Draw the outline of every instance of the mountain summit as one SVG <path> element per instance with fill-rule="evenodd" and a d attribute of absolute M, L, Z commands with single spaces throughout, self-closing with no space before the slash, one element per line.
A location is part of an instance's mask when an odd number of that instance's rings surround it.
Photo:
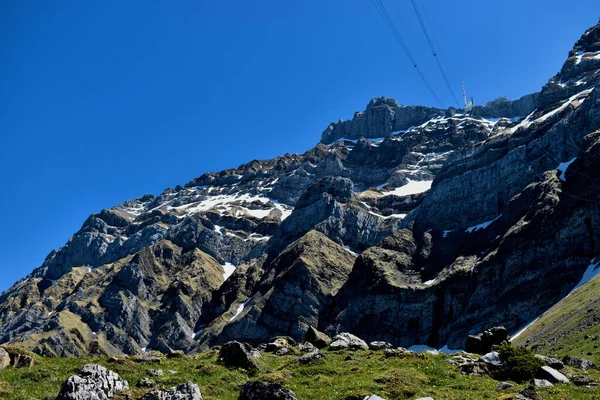
<path fill-rule="evenodd" d="M 288 154 L 269 160 L 255 160 L 233 169 L 207 174 L 155 196 L 145 195 L 92 215 L 63 247 L 48 254 L 43 264 L 0 296 L 0 341 L 48 356 L 79 356 L 89 354 L 137 354 L 148 350 L 193 352 L 235 339 L 255 344 L 281 334 L 300 340 L 311 326 L 332 335 L 348 331 L 368 340 L 383 340 L 406 347 L 417 344 L 463 349 L 467 334 L 480 332 L 493 325 L 503 325 L 514 333 L 568 294 L 578 284 L 600 249 L 600 109 L 600 28 L 599 24 L 586 32 L 573 48 L 561 70 L 540 91 L 515 101 L 500 99 L 475 108 L 468 116 L 461 110 L 399 105 L 395 100 L 383 97 L 371 100 L 364 111 L 356 113 L 352 120 L 333 123 L 323 132 L 320 143 L 303 154 Z"/>

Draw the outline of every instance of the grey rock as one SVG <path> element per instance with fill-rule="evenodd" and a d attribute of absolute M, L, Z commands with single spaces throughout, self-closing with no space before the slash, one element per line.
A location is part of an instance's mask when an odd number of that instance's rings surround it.
<path fill-rule="evenodd" d="M 0 347 L 0 369 L 3 369 L 9 366 L 11 362 L 10 357 L 10 356 L 8 353 L 5 349 Z"/>
<path fill-rule="evenodd" d="M 552 383 L 545 379 L 533 379 L 532 384 L 537 388 L 545 389 L 548 388 L 554 387 L 554 385 Z"/>
<path fill-rule="evenodd" d="M 393 345 L 390 343 L 383 341 L 373 341 L 369 343 L 369 349 L 373 350 L 377 350 L 388 349 L 393 348 Z"/>
<path fill-rule="evenodd" d="M 478 361 L 485 363 L 489 368 L 495 369 L 499 369 L 503 367 L 504 367 L 504 362 L 502 361 L 498 352 L 490 352 L 481 357 L 480 357 Z"/>
<path fill-rule="evenodd" d="M 99 365 L 88 364 L 81 368 L 78 375 L 71 376 L 64 382 L 58 395 L 57 400 L 100 400 L 111 399 L 120 391 L 129 389 L 128 382 L 122 379 L 115 373 Z"/>
<path fill-rule="evenodd" d="M 577 375 L 575 375 L 571 377 L 571 381 L 577 386 L 597 386 L 598 382 L 587 376 Z"/>
<path fill-rule="evenodd" d="M 153 380 L 146 377 L 144 377 L 138 382 L 136 386 L 142 388 L 151 388 L 156 386 L 157 385 L 156 381 Z"/>
<path fill-rule="evenodd" d="M 494 327 L 476 335 L 469 335 L 466 342 L 465 351 L 480 354 L 485 354 L 491 351 L 493 346 L 508 343 L 509 338 L 507 329 L 503 327 Z"/>
<path fill-rule="evenodd" d="M 318 350 L 313 351 L 302 356 L 297 359 L 297 362 L 301 364 L 310 364 L 316 362 L 325 358 L 325 354 L 324 354 Z"/>
<path fill-rule="evenodd" d="M 592 361 L 582 358 L 567 355 L 562 360 L 564 364 L 569 366 L 583 370 L 596 369 L 596 367 Z"/>
<path fill-rule="evenodd" d="M 311 353 L 319 349 L 311 343 L 307 341 L 305 342 L 300 343 L 299 348 L 301 352 L 307 353 Z"/>
<path fill-rule="evenodd" d="M 329 345 L 332 341 L 330 337 L 311 326 L 309 326 L 306 332 L 305 336 L 305 340 L 310 343 L 311 343 L 316 347 L 320 349 L 325 347 Z"/>
<path fill-rule="evenodd" d="M 297 400 L 295 394 L 290 390 L 285 388 L 280 384 L 261 381 L 248 381 L 242 388 L 240 393 L 239 400 Z"/>
<path fill-rule="evenodd" d="M 199 387 L 195 384 L 191 382 L 188 382 L 169 389 L 156 390 L 156 389 L 149 392 L 142 397 L 142 400 L 202 400 L 201 393 Z"/>
<path fill-rule="evenodd" d="M 362 400 L 386 400 L 381 397 L 376 395 L 369 395 L 363 398 L 365 399 Z"/>
<path fill-rule="evenodd" d="M 497 384 L 497 389 L 502 390 L 507 390 L 513 388 L 515 385 L 509 382 L 501 382 Z"/>
<path fill-rule="evenodd" d="M 555 358 L 545 356 L 537 354 L 534 356 L 544 361 L 547 365 L 557 370 L 562 370 L 564 367 L 564 363 L 561 361 Z"/>
<path fill-rule="evenodd" d="M 161 369 L 149 369 L 145 372 L 150 376 L 158 377 L 163 376 L 163 370 Z"/>
<path fill-rule="evenodd" d="M 356 336 L 346 332 L 334 336 L 333 341 L 329 346 L 329 350 L 333 351 L 345 349 L 356 350 L 368 350 L 369 347 L 365 341 Z"/>
<path fill-rule="evenodd" d="M 553 383 L 560 383 L 569 384 L 570 382 L 568 378 L 564 375 L 558 371 L 548 366 L 542 366 L 535 375 L 537 379 L 545 379 Z"/>
<path fill-rule="evenodd" d="M 219 354 L 219 360 L 225 365 L 229 367 L 236 367 L 250 370 L 254 370 L 258 369 L 258 365 L 254 359 L 243 345 L 242 343 L 235 341 L 224 344 L 221 348 Z"/>

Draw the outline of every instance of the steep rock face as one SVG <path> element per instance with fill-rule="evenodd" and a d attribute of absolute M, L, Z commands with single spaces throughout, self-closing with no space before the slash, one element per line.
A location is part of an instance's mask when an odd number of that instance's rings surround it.
<path fill-rule="evenodd" d="M 42 292 L 38 290 L 38 298 L 31 299 L 32 303 L 25 315 L 30 315 L 35 310 L 35 319 L 31 318 L 24 324 L 22 320 L 10 318 L 10 311 L 4 306 L 2 316 L 5 322 L 0 329 L 4 341 L 11 341 L 42 354 L 53 356 L 77 356 L 90 353 L 111 354 L 134 354 L 147 346 L 167 352 L 176 349 L 188 350 L 193 345 L 193 329 L 203 304 L 211 300 L 211 294 L 222 284 L 224 270 L 214 259 L 197 249 L 183 253 L 180 248 L 167 241 L 162 241 L 118 262 L 95 268 L 76 268 L 53 283 Z M 45 281 L 34 277 L 37 287 Z"/>
<path fill-rule="evenodd" d="M 329 144 L 341 138 L 354 139 L 359 139 L 360 137 L 371 138 L 382 138 L 390 136 L 394 132 L 407 129 L 413 126 L 419 125 L 436 116 L 443 115 L 444 111 L 440 109 L 418 106 L 410 106 L 408 107 L 400 105 L 393 99 L 385 97 L 372 99 L 364 112 L 356 112 L 352 120 L 346 121 L 341 120 L 337 123 L 332 123 L 322 134 L 321 143 Z"/>
<path fill-rule="evenodd" d="M 280 255 L 263 267 L 264 273 L 250 297 L 237 299 L 230 305 L 229 310 L 209 324 L 200 339 L 206 345 L 226 342 L 234 338 L 250 342 L 259 342 L 265 338 L 281 335 L 285 335 L 300 339 L 303 338 L 310 325 L 317 327 L 324 324 L 328 317 L 327 313 L 332 300 L 349 275 L 356 256 L 316 231 L 310 231 L 285 249 Z"/>

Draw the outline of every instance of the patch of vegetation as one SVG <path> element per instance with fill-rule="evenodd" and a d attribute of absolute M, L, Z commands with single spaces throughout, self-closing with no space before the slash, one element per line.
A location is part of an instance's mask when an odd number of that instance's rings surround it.
<path fill-rule="evenodd" d="M 237 400 L 242 385 L 249 380 L 262 380 L 279 383 L 294 391 L 300 400 L 343 400 L 350 396 L 362 398 L 368 394 L 376 394 L 387 400 L 403 400 L 429 396 L 437 400 L 468 400 L 495 399 L 507 393 L 496 388 L 498 382 L 490 377 L 467 376 L 461 373 L 458 368 L 447 363 L 445 355 L 419 357 L 385 357 L 383 351 L 344 351 L 334 352 L 324 351 L 326 358 L 315 364 L 303 365 L 296 362 L 297 356 L 277 356 L 267 353 L 258 358 L 260 370 L 252 374 L 242 369 L 230 369 L 217 362 L 218 350 L 212 349 L 193 357 L 165 358 L 160 362 L 150 363 L 136 363 L 130 358 L 109 361 L 108 357 L 64 358 L 53 358 L 39 357 L 39 364 L 29 369 L 10 369 L 0 370 L 0 400 L 38 400 L 55 399 L 63 382 L 86 364 L 92 363 L 102 365 L 118 374 L 129 382 L 131 389 L 125 393 L 133 399 L 140 399 L 149 389 L 136 388 L 136 384 L 145 376 L 148 369 L 163 369 L 164 375 L 160 377 L 152 377 L 160 387 L 168 388 L 190 380 L 199 385 L 204 400 Z M 543 393 L 546 400 L 570 399 L 599 399 L 599 391 L 595 388 L 586 388 L 564 385 Z M 510 361 L 523 357 L 529 361 L 529 353 L 524 357 L 520 350 L 512 350 Z M 510 393 L 516 393 L 524 388 L 526 384 L 511 389 Z M 597 380 L 599 371 L 589 371 L 590 377 Z M 517 365 L 513 371 L 520 371 Z"/>
<path fill-rule="evenodd" d="M 600 366 L 600 313 L 600 301 L 598 297 L 600 290 L 600 274 L 588 282 L 551 308 L 517 338 L 513 343 L 522 346 L 526 346 L 536 353 L 561 359 L 566 355 L 570 355 L 587 358 Z"/>
<path fill-rule="evenodd" d="M 533 378 L 535 374 L 545 363 L 541 360 L 535 357 L 534 353 L 524 347 L 514 347 L 508 343 L 497 348 L 500 357 L 505 364 L 505 368 L 500 373 L 503 379 L 508 379 L 520 383 L 529 381 Z"/>

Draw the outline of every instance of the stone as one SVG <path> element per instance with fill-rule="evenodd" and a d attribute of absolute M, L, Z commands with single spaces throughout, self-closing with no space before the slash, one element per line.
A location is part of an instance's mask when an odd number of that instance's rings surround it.
<path fill-rule="evenodd" d="M 149 369 L 145 372 L 150 376 L 158 377 L 163 376 L 163 370 L 161 369 Z"/>
<path fill-rule="evenodd" d="M 381 350 L 393 348 L 393 345 L 390 343 L 383 341 L 373 341 L 369 343 L 369 349 L 374 350 Z"/>
<path fill-rule="evenodd" d="M 544 361 L 547 365 L 557 370 L 560 370 L 564 368 L 564 363 L 556 358 L 544 356 L 542 355 L 536 354 L 535 357 L 540 359 Z"/>
<path fill-rule="evenodd" d="M 99 365 L 89 364 L 81 368 L 78 375 L 70 376 L 63 384 L 56 400 L 101 400 L 112 399 L 118 392 L 129 389 L 128 382 L 120 378 L 118 374 Z"/>
<path fill-rule="evenodd" d="M 144 377 L 138 382 L 136 386 L 140 388 L 151 388 L 156 386 L 157 385 L 156 381 L 146 377 Z"/>
<path fill-rule="evenodd" d="M 596 381 L 591 378 L 587 376 L 577 375 L 575 375 L 571 377 L 571 381 L 577 386 L 597 386 L 598 384 Z"/>
<path fill-rule="evenodd" d="M 191 382 L 187 382 L 185 383 L 169 389 L 156 390 L 156 389 L 149 392 L 144 395 L 141 400 L 202 400 L 201 393 L 199 387 L 195 384 Z"/>
<path fill-rule="evenodd" d="M 478 361 L 481 362 L 485 363 L 489 368 L 494 369 L 499 369 L 503 367 L 504 367 L 504 362 L 502 361 L 498 352 L 490 352 L 481 357 L 480 357 Z"/>
<path fill-rule="evenodd" d="M 521 391 L 520 394 L 524 397 L 517 397 L 517 399 L 522 400 L 543 400 L 541 396 L 537 393 L 535 386 L 534 386 L 530 384 L 530 385 Z"/>
<path fill-rule="evenodd" d="M 302 352 L 306 353 L 310 353 L 314 351 L 318 350 L 316 346 L 309 342 L 302 342 L 299 346 L 299 350 Z"/>
<path fill-rule="evenodd" d="M 367 350 L 370 348 L 365 341 L 361 339 L 356 336 L 349 333 L 340 333 L 333 338 L 333 342 L 329 345 L 329 350 L 333 351 L 345 349 L 356 350 Z"/>
<path fill-rule="evenodd" d="M 0 369 L 3 369 L 9 366 L 11 361 L 10 359 L 10 355 L 8 353 L 5 349 L 0 347 Z"/>
<path fill-rule="evenodd" d="M 332 341 L 330 337 L 314 328 L 315 327 L 310 326 L 306 332 L 305 336 L 305 340 L 313 345 L 318 348 L 321 349 L 328 346 Z"/>
<path fill-rule="evenodd" d="M 219 359 L 225 366 L 243 368 L 249 370 L 254 370 L 258 369 L 258 365 L 242 343 L 235 341 L 226 343 L 222 346 L 219 352 Z"/>
<path fill-rule="evenodd" d="M 301 364 L 309 364 L 320 361 L 321 360 L 325 358 L 325 354 L 318 350 L 313 351 L 302 356 L 297 359 L 297 362 Z"/>
<path fill-rule="evenodd" d="M 369 395 L 363 398 L 365 399 L 362 400 L 386 400 L 381 397 L 376 395 Z"/>
<path fill-rule="evenodd" d="M 280 384 L 261 381 L 248 381 L 242 388 L 238 400 L 297 400 L 297 398 L 291 390 L 285 388 Z"/>
<path fill-rule="evenodd" d="M 419 398 L 415 400 L 435 400 L 431 397 L 427 397 L 423 398 Z"/>
<path fill-rule="evenodd" d="M 582 358 L 567 355 L 562 360 L 564 364 L 569 366 L 583 370 L 596 369 L 596 367 L 592 361 Z"/>
<path fill-rule="evenodd" d="M 501 382 L 497 384 L 497 389 L 502 390 L 507 390 L 513 388 L 515 385 L 509 382 Z"/>
<path fill-rule="evenodd" d="M 485 354 L 490 352 L 493 346 L 500 345 L 508 343 L 509 338 L 507 329 L 503 327 L 494 327 L 476 335 L 469 335 L 466 342 L 465 351 L 478 354 Z"/>
<path fill-rule="evenodd" d="M 536 378 L 541 379 L 545 379 L 553 383 L 560 383 L 569 384 L 570 382 L 568 378 L 564 375 L 558 371 L 548 366 L 542 366 L 535 375 Z"/>
<path fill-rule="evenodd" d="M 533 379 L 532 383 L 536 388 L 540 388 L 542 389 L 554 387 L 554 386 L 552 383 L 545 379 Z"/>
<path fill-rule="evenodd" d="M 185 357 L 185 352 L 181 350 L 174 350 L 167 354 L 167 358 L 181 358 Z"/>
<path fill-rule="evenodd" d="M 273 353 L 278 356 L 283 356 L 292 354 L 292 352 L 290 348 L 288 347 L 283 347 L 279 349 Z"/>

